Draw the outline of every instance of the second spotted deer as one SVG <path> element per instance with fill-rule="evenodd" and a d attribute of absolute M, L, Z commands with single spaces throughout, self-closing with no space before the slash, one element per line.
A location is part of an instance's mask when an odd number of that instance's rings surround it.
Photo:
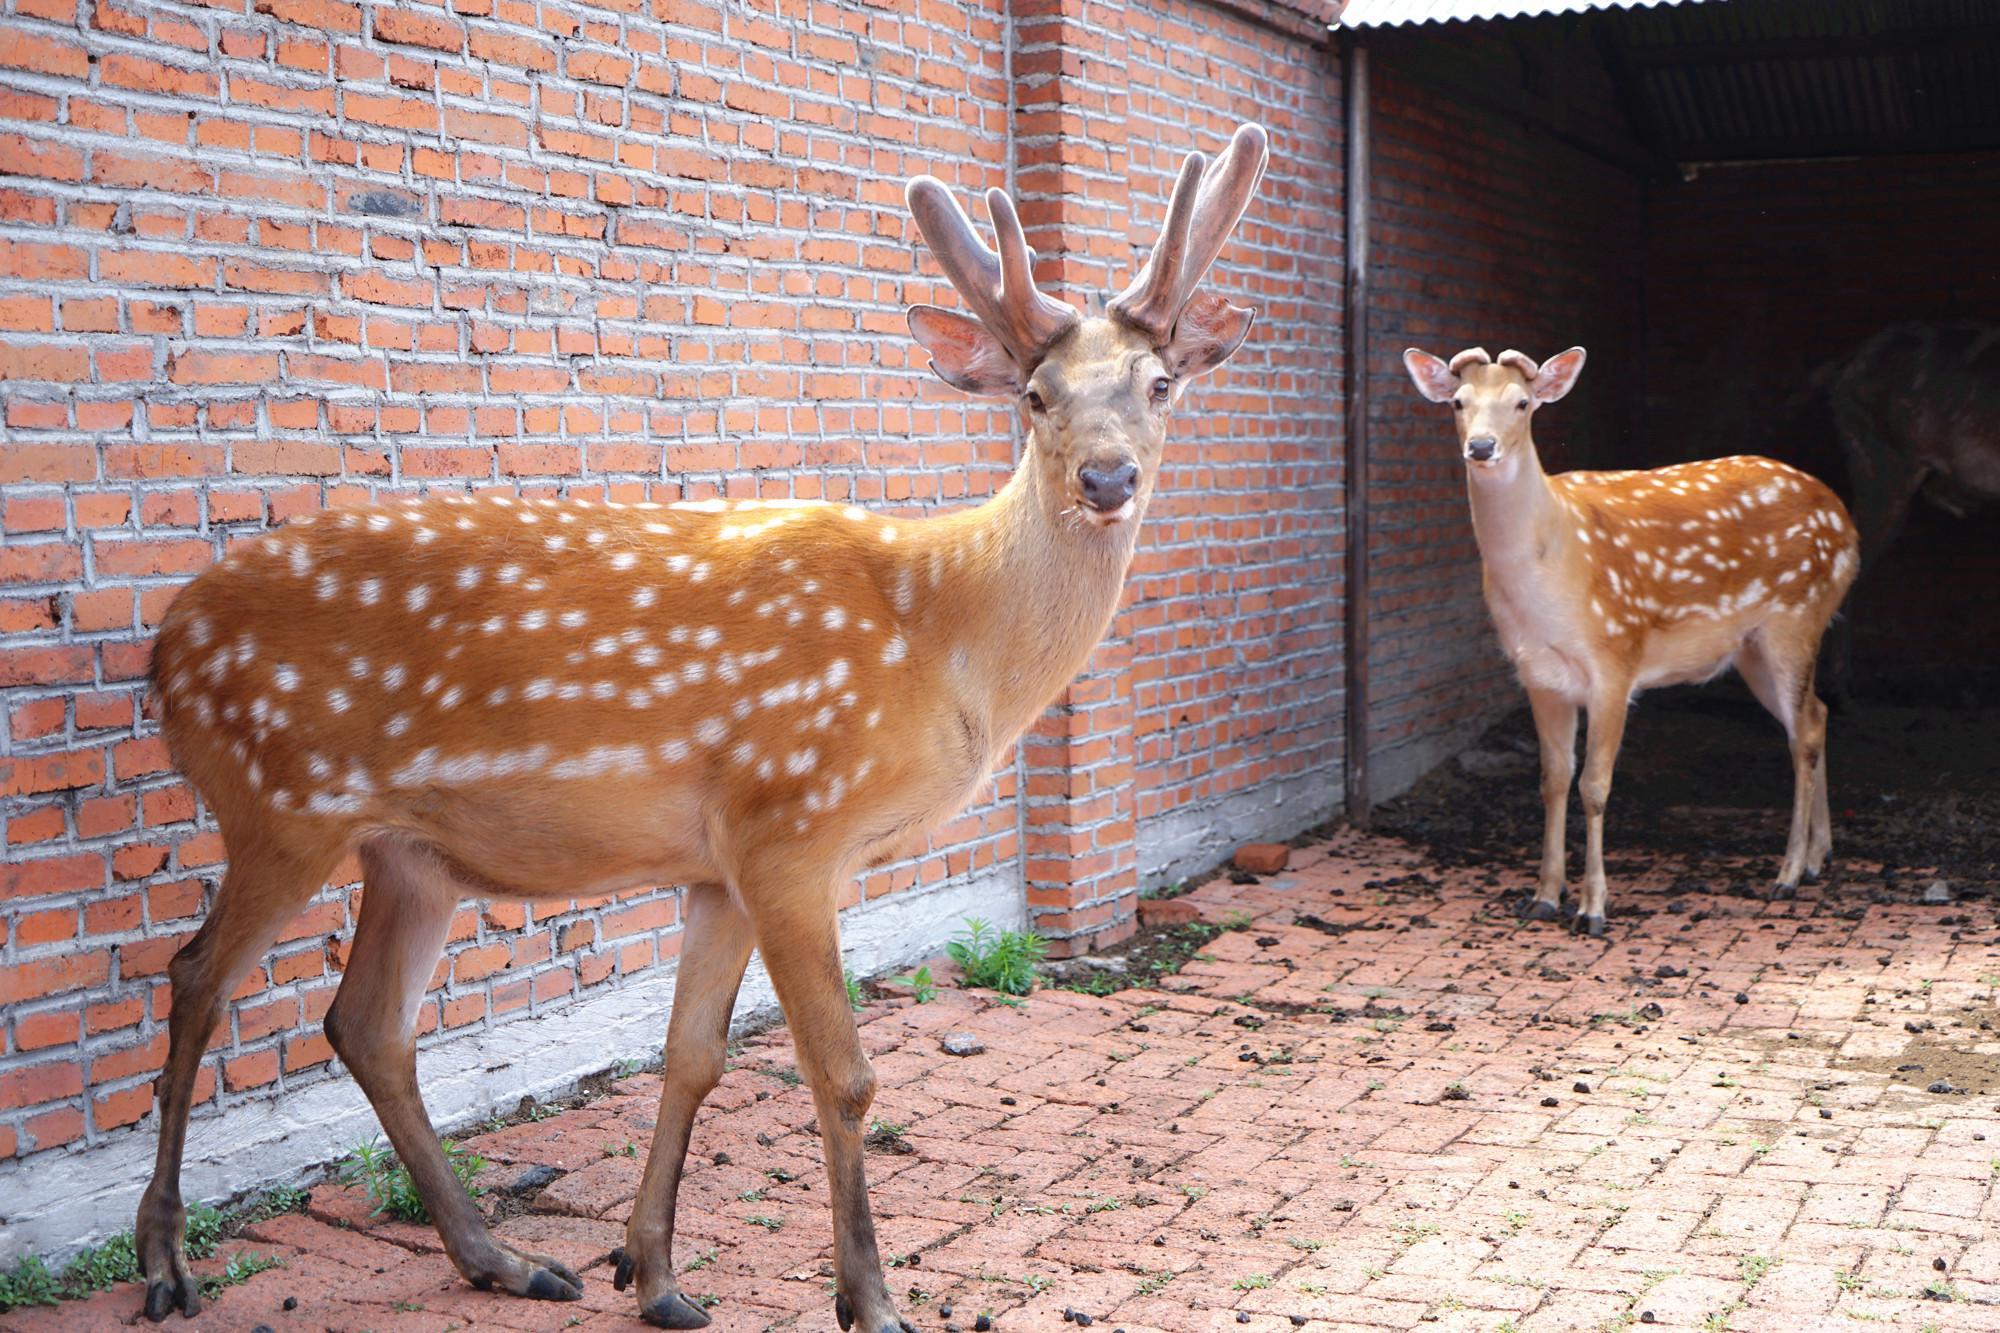
<path fill-rule="evenodd" d="M 205 1045 L 239 977 L 319 889 L 347 849 L 358 848 L 364 877 L 360 922 L 325 1032 L 375 1108 L 460 1273 L 476 1285 L 534 1298 L 577 1299 L 582 1281 L 561 1262 L 503 1245 L 452 1177 L 418 1090 L 412 1022 L 462 898 L 563 899 L 639 886 L 687 882 L 686 925 L 654 1141 L 614 1274 L 650 1324 L 687 1329 L 710 1321 L 678 1288 L 672 1254 L 677 1192 L 695 1111 L 723 1073 L 730 1014 L 753 945 L 767 964 L 813 1094 L 832 1191 L 836 1309 L 842 1326 L 883 1333 L 903 1327 L 885 1283 L 866 1192 L 862 1137 L 875 1083 L 846 1001 L 835 911 L 844 886 L 863 865 L 905 851 L 965 803 L 1011 743 L 1079 669 L 1113 616 L 1155 480 L 1171 410 L 1188 384 L 1235 353 L 1254 313 L 1200 287 L 1250 201 L 1268 157 L 1264 130 L 1245 124 L 1213 162 L 1191 153 L 1178 178 L 1158 245 L 1131 286 L 1091 318 L 1035 289 L 1024 232 L 1004 192 L 987 195 L 997 249 L 988 248 L 942 183 L 919 177 L 907 197 L 922 235 L 971 315 L 918 304 L 908 323 L 939 375 L 959 389 L 1015 401 L 1027 431 L 1020 468 L 998 496 L 968 511 L 916 522 L 820 503 L 613 504 L 461 495 L 326 514 L 243 546 L 179 595 L 160 630 L 153 678 L 167 745 L 220 824 L 229 867 L 201 930 L 174 960 L 170 1052 L 159 1082 L 159 1157 L 135 1227 L 150 1317 L 201 1305 L 184 1253 L 179 1175 L 189 1107 Z"/>
<path fill-rule="evenodd" d="M 1587 822 L 1585 878 L 1576 928 L 1600 936 L 1605 929 L 1604 812 L 1630 700 L 1645 687 L 1711 679 L 1733 665 L 1789 736 L 1795 778 L 1790 835 L 1773 896 L 1787 896 L 1822 867 L 1831 845 L 1825 762 L 1826 710 L 1814 690 L 1814 669 L 1820 641 L 1858 571 L 1858 535 L 1840 501 L 1824 484 L 1783 463 L 1760 457 L 1729 457 L 1642 471 L 1544 473 L 1531 434 L 1535 411 L 1566 396 L 1582 370 L 1586 354 L 1579 346 L 1539 363 L 1517 351 L 1464 350 L 1447 362 L 1414 348 L 1404 352 L 1405 368 L 1426 399 L 1451 405 L 1465 463 L 1472 519 L 1482 559 L 1484 594 L 1501 643 L 1528 692 L 1540 742 L 1545 823 L 1540 881 L 1529 914 L 1537 920 L 1559 917 L 1566 870 L 1565 825 L 1579 707 L 1588 711 L 1588 731 L 1580 792 Z"/>

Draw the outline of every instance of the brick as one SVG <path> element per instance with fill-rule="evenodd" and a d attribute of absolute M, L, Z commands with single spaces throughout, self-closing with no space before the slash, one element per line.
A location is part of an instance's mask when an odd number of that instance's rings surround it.
<path fill-rule="evenodd" d="M 1260 843 L 1241 846 L 1233 853 L 1232 862 L 1239 870 L 1261 875 L 1273 875 L 1282 872 L 1289 862 L 1290 849 L 1287 845 L 1279 843 Z"/>
<path fill-rule="evenodd" d="M 0 760 L 0 795 L 25 795 L 93 786 L 101 782 L 105 775 L 104 755 L 101 750 L 88 750 Z"/>

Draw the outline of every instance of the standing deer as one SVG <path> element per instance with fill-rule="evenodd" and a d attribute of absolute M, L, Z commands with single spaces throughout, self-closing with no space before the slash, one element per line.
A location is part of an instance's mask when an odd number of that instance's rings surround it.
<path fill-rule="evenodd" d="M 1817 877 L 1831 846 L 1825 767 L 1826 710 L 1814 691 L 1814 664 L 1821 637 L 1858 571 L 1857 534 L 1838 498 L 1818 480 L 1772 459 L 1742 455 L 1642 471 L 1543 473 L 1532 436 L 1532 415 L 1570 392 L 1586 360 L 1579 346 L 1539 364 L 1514 350 L 1496 361 L 1480 347 L 1461 352 L 1448 363 L 1414 348 L 1403 353 L 1409 375 L 1427 400 L 1451 404 L 1466 468 L 1472 520 L 1482 559 L 1484 595 L 1501 643 L 1528 692 L 1540 743 L 1545 826 L 1539 886 L 1528 913 L 1536 921 L 1560 917 L 1565 876 L 1565 823 L 1579 706 L 1589 717 L 1581 790 L 1587 823 L 1585 882 L 1575 926 L 1596 937 L 1604 933 L 1607 889 L 1603 864 L 1603 815 L 1629 702 L 1644 687 L 1709 680 L 1733 664 L 1790 738 L 1795 784 L 1789 840 L 1773 897 L 1791 897 L 1802 877 Z"/>
<path fill-rule="evenodd" d="M 2000 325 L 1971 321 L 1937 324 L 1909 323 L 1884 329 L 1842 358 L 1819 369 L 1810 377 L 1814 391 L 1822 394 L 1844 458 L 1866 565 L 1880 575 L 1884 557 L 1903 531 L 1914 499 L 1920 496 L 1957 519 L 2000 500 Z M 1845 700 L 1852 688 L 1852 622 L 1837 625 L 1829 663 L 1837 696 Z"/>
<path fill-rule="evenodd" d="M 1224 363 L 1245 338 L 1255 313 L 1198 288 L 1248 205 L 1269 153 L 1263 128 L 1244 124 L 1214 163 L 1191 153 L 1178 176 L 1158 246 L 1132 284 L 1095 318 L 1037 291 L 1015 207 L 999 189 L 986 195 L 998 251 L 988 249 L 942 183 L 919 176 L 906 194 L 920 232 L 973 315 L 915 305 L 908 326 L 941 378 L 969 393 L 1015 399 L 1028 437 L 1010 483 L 980 507 L 927 521 L 902 521 L 841 504 L 707 501 L 665 505 L 446 496 L 321 515 L 241 548 L 182 592 L 160 628 L 153 680 L 170 753 L 215 813 L 229 867 L 202 929 L 174 959 L 170 1053 L 158 1084 L 159 1158 L 136 1219 L 149 1318 L 200 1307 L 185 1255 L 179 1172 L 191 1093 L 205 1044 L 237 979 L 355 846 L 365 878 L 360 921 L 325 1033 L 371 1102 L 462 1275 L 475 1286 L 541 1299 L 577 1299 L 582 1281 L 562 1263 L 499 1243 L 450 1172 L 417 1087 L 412 1022 L 462 898 L 563 899 L 661 883 L 691 884 L 654 1142 L 615 1271 L 649 1324 L 692 1329 L 710 1321 L 678 1292 L 671 1255 L 676 1197 L 695 1111 L 722 1074 L 732 1006 L 753 945 L 767 964 L 814 1097 L 831 1189 L 839 1323 L 878 1333 L 905 1328 L 885 1287 L 866 1191 L 861 1136 L 875 1083 L 846 1001 L 835 907 L 842 885 L 863 866 L 907 849 L 965 803 L 1003 752 L 1081 667 L 1113 615 L 1156 477 L 1170 410 L 1190 381 Z"/>

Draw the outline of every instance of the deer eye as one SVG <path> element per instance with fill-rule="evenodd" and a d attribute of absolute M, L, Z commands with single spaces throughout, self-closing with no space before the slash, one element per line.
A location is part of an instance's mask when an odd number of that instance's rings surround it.
<path fill-rule="evenodd" d="M 1453 399 L 1452 405 L 1455 412 L 1461 412 L 1465 410 L 1466 405 L 1463 400 Z"/>
<path fill-rule="evenodd" d="M 1516 403 L 1516 410 L 1520 412 L 1524 412 L 1528 410 L 1530 405 L 1530 400 L 1524 398 Z"/>
<path fill-rule="evenodd" d="M 1164 375 L 1154 379 L 1150 387 L 1152 399 L 1157 402 L 1166 402 L 1170 396 L 1172 388 L 1172 380 Z"/>
<path fill-rule="evenodd" d="M 1045 411 L 1046 403 L 1039 391 L 1029 388 L 1023 395 L 1024 400 L 1031 411 L 1038 413 Z"/>

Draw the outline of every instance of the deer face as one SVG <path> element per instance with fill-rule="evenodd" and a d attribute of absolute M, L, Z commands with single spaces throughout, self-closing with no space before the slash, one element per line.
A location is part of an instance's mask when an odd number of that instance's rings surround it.
<path fill-rule="evenodd" d="M 1467 349 L 1447 362 L 1412 347 L 1404 353 L 1405 366 L 1419 391 L 1430 401 L 1451 404 L 1463 456 L 1472 471 L 1511 474 L 1515 461 L 1532 448 L 1531 417 L 1541 405 L 1558 400 L 1569 392 L 1581 371 L 1586 353 L 1578 346 L 1538 364 L 1518 351 L 1504 351 L 1496 362 L 1481 348 Z"/>
<path fill-rule="evenodd" d="M 1225 362 L 1247 335 L 1255 312 L 1196 289 L 1247 205 L 1268 156 L 1262 127 L 1246 124 L 1212 165 L 1198 152 L 1185 161 L 1157 248 L 1130 288 L 1109 303 L 1105 316 L 1087 318 L 1034 288 L 1031 256 L 1011 201 L 999 189 L 987 192 L 997 251 L 986 246 L 942 183 L 920 176 L 908 188 L 909 205 L 938 262 L 973 312 L 973 317 L 929 305 L 911 307 L 908 325 L 942 379 L 970 393 L 1015 398 L 1027 429 L 1038 492 L 1051 518 L 1103 530 L 1137 520 L 1153 490 L 1170 410 L 1188 382 Z"/>
<path fill-rule="evenodd" d="M 1139 332 L 1114 320 L 1099 318 L 1082 321 L 1027 377 L 1019 393 L 1020 410 L 1031 441 L 1032 465 L 1039 471 L 1043 494 L 1061 500 L 1060 510 L 1099 527 L 1114 526 L 1138 515 L 1151 494 L 1177 384 L 1164 359 Z"/>

